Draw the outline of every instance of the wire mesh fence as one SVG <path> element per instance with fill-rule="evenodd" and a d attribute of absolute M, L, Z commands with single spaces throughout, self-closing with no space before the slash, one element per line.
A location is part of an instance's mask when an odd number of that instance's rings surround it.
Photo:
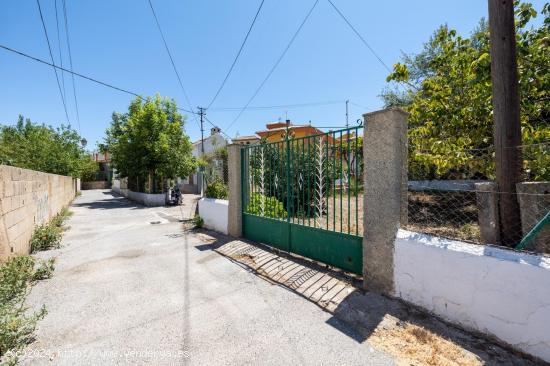
<path fill-rule="evenodd" d="M 500 192 L 495 183 L 495 151 L 493 147 L 452 152 L 453 157 L 449 157 L 449 152 L 435 149 L 427 151 L 411 149 L 409 155 L 408 213 L 405 228 L 418 232 L 477 243 L 504 245 L 540 252 L 550 253 L 550 223 L 539 224 L 550 213 L 550 141 L 521 146 L 522 162 L 522 182 L 517 184 L 515 192 Z M 511 195 L 516 205 L 515 218 L 506 229 L 513 233 L 514 240 L 510 243 L 504 243 L 500 235 L 502 228 L 497 205 L 504 195 Z M 444 165 L 446 161 L 451 161 L 448 167 Z"/>

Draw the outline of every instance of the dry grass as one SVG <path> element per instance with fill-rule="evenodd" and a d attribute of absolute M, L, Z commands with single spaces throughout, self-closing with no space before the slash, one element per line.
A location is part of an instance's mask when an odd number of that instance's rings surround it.
<path fill-rule="evenodd" d="M 436 366 L 473 365 L 483 365 L 483 361 L 479 357 L 458 345 L 419 326 L 407 323 L 401 326 L 383 327 L 376 330 L 373 335 L 369 338 L 369 342 L 375 346 L 379 347 L 399 359 L 399 365 L 431 365 Z"/>

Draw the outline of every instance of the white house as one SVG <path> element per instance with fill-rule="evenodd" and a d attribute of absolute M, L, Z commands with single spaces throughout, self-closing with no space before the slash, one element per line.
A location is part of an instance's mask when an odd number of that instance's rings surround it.
<path fill-rule="evenodd" d="M 198 158 L 202 156 L 202 154 L 207 155 L 214 153 L 218 149 L 228 145 L 228 141 L 222 136 L 218 127 L 213 127 L 211 130 L 210 136 L 204 138 L 204 143 L 200 140 L 193 142 L 193 146 L 192 155 Z M 186 178 L 178 178 L 178 183 L 182 192 L 185 193 L 200 193 L 200 176 L 197 171 Z M 203 143 L 204 145 L 204 152 L 203 149 Z"/>

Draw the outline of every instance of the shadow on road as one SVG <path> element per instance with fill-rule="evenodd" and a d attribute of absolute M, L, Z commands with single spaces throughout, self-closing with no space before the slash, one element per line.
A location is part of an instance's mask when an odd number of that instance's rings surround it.
<path fill-rule="evenodd" d="M 103 194 L 113 198 L 106 198 L 108 199 L 90 201 L 80 202 L 76 202 L 71 205 L 77 207 L 83 207 L 91 209 L 104 209 L 102 210 L 113 209 L 125 208 L 134 209 L 143 209 L 147 207 L 129 200 L 122 196 L 115 193 L 109 192 L 103 192 Z"/>
<path fill-rule="evenodd" d="M 239 240 L 220 234 L 205 230 L 192 230 L 201 237 L 203 244 L 194 247 L 201 251 L 213 250 L 240 266 L 269 282 L 295 294 L 315 304 L 332 315 L 326 323 L 360 343 L 373 339 L 373 344 L 388 343 L 388 347 L 413 349 L 413 353 L 428 351 L 439 354 L 462 354 L 457 363 L 465 362 L 469 358 L 485 365 L 522 364 L 533 365 L 538 363 L 527 356 L 521 355 L 479 334 L 468 333 L 429 314 L 425 311 L 399 300 L 362 290 L 360 279 L 310 260 L 285 253 L 264 245 L 243 240 Z M 396 349 L 396 353 L 404 351 Z"/>

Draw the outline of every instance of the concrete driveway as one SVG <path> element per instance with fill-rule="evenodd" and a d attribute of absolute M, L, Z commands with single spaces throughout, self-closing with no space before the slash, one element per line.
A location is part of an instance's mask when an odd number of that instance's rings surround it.
<path fill-rule="evenodd" d="M 26 349 L 23 364 L 83 365 L 140 364 L 168 365 L 191 364 L 228 365 L 252 364 L 355 365 L 390 365 L 394 363 L 390 356 L 372 348 L 368 342 L 358 342 L 353 330 L 309 301 L 263 279 L 248 269 L 211 250 L 204 235 L 184 230 L 181 218 L 189 217 L 192 211 L 188 206 L 168 208 L 144 208 L 103 190 L 85 191 L 73 204 L 74 215 L 69 221 L 70 229 L 65 233 L 62 249 L 41 253 L 42 257 L 57 256 L 54 278 L 39 283 L 32 291 L 28 302 L 32 307 L 47 306 L 49 313 L 39 324 L 36 341 Z"/>

